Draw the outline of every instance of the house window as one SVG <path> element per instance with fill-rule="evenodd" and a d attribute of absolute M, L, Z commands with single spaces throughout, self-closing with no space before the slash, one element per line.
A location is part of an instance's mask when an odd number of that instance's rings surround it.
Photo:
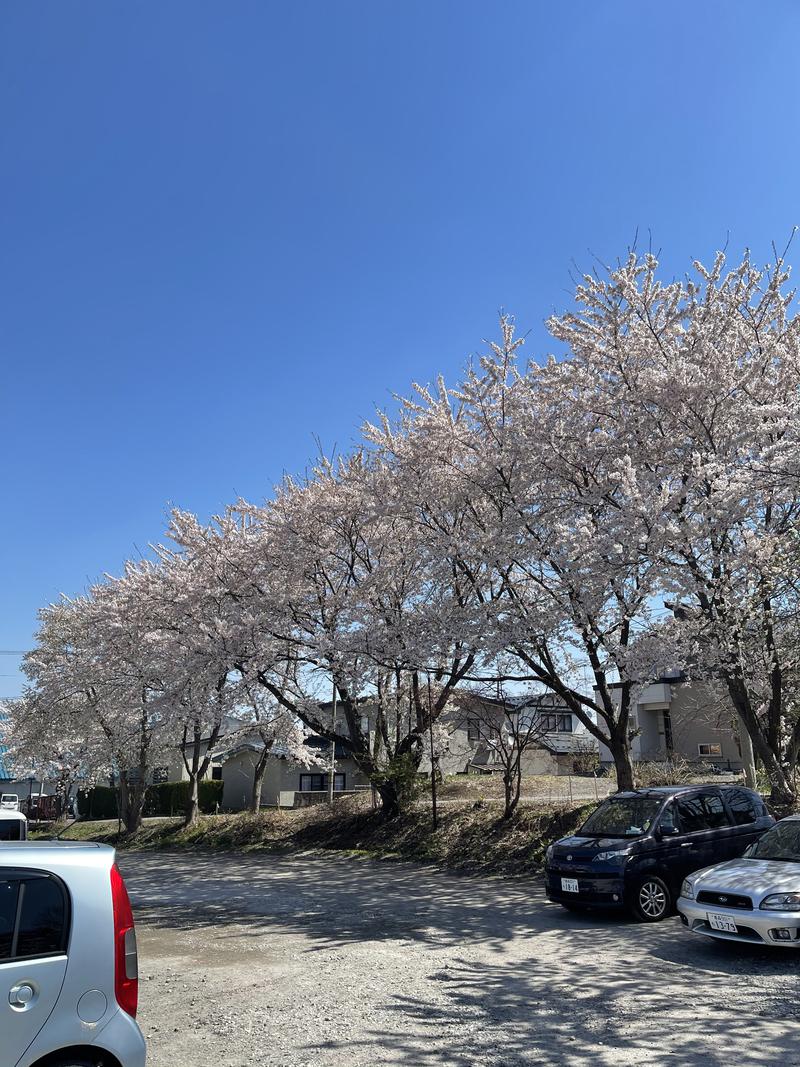
<path fill-rule="evenodd" d="M 165 767 L 155 767 L 152 773 L 152 780 L 153 784 L 158 784 L 167 782 L 169 778 L 169 768 Z"/>
<path fill-rule="evenodd" d="M 722 747 L 720 743 L 700 743 L 698 746 L 698 752 L 699 756 L 712 757 L 722 757 Z"/>
<path fill-rule="evenodd" d="M 481 735 L 480 725 L 477 719 L 467 719 L 467 737 L 468 741 L 480 741 Z"/>
<path fill-rule="evenodd" d="M 323 774 L 300 774 L 299 792 L 323 792 L 328 790 L 329 784 L 329 776 L 327 773 Z M 334 791 L 341 791 L 345 789 L 345 773 L 336 773 L 334 777 Z"/>
<path fill-rule="evenodd" d="M 541 728 L 546 732 L 551 733 L 561 732 L 568 733 L 573 732 L 573 726 L 572 715 L 568 713 L 561 713 L 551 712 L 543 713 L 539 712 Z"/>
<path fill-rule="evenodd" d="M 218 765 L 214 765 L 211 769 L 211 776 L 212 780 L 217 781 L 223 781 L 223 770 L 222 766 Z"/>

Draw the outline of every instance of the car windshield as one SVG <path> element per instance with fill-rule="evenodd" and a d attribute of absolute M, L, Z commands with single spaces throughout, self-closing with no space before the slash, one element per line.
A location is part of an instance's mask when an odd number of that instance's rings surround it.
<path fill-rule="evenodd" d="M 800 863 L 800 821 L 793 820 L 778 823 L 759 839 L 751 854 L 751 858 L 795 861 Z"/>
<path fill-rule="evenodd" d="M 579 832 L 583 834 L 617 837 L 640 836 L 648 831 L 662 803 L 662 798 L 650 795 L 635 795 L 608 799 L 591 815 Z"/>

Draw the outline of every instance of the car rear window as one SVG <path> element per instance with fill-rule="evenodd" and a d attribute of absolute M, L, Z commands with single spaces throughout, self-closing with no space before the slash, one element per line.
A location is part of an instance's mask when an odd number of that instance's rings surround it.
<path fill-rule="evenodd" d="M 66 949 L 69 922 L 68 903 L 66 892 L 61 882 L 53 876 L 37 872 L 25 872 L 0 880 L 0 961 L 35 958 L 64 953 Z"/>
<path fill-rule="evenodd" d="M 676 813 L 679 826 L 683 833 L 689 833 L 718 828 L 730 825 L 720 794 L 712 793 L 705 794 L 699 793 L 691 795 L 678 797 L 676 801 Z"/>
<path fill-rule="evenodd" d="M 10 819 L 0 818 L 0 840 L 23 840 L 23 829 L 24 823 L 19 819 Z"/>
<path fill-rule="evenodd" d="M 742 825 L 754 822 L 762 816 L 763 804 L 752 795 L 743 789 L 731 789 L 726 792 L 726 797 L 735 825 Z"/>

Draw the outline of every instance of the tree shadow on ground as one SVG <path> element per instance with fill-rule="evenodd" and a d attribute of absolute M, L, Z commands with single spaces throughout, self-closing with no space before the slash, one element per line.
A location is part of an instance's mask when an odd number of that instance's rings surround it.
<path fill-rule="evenodd" d="M 798 957 L 788 951 L 715 942 L 685 933 L 677 919 L 645 926 L 622 915 L 569 913 L 545 901 L 541 884 L 451 874 L 423 866 L 314 855 L 208 857 L 161 855 L 123 856 L 123 866 L 139 918 L 149 925 L 179 931 L 217 932 L 213 942 L 302 934 L 308 954 L 393 941 L 430 968 L 422 990 L 389 983 L 375 990 L 381 1025 L 327 1044 L 330 1056 L 359 1055 L 358 1062 L 391 1062 L 411 1067 L 484 1065 L 662 1063 L 748 1067 L 800 1063 L 800 1010 L 797 997 Z"/>

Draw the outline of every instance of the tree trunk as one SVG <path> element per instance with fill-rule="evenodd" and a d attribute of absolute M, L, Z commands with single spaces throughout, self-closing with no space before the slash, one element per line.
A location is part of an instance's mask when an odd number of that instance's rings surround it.
<path fill-rule="evenodd" d="M 187 829 L 196 825 L 199 820 L 199 773 L 190 773 L 187 800 L 184 815 L 184 828 Z"/>
<path fill-rule="evenodd" d="M 396 781 L 390 778 L 383 778 L 375 783 L 375 787 L 381 799 L 381 810 L 384 817 L 390 819 L 399 815 L 401 811 L 400 796 Z"/>
<path fill-rule="evenodd" d="M 249 811 L 254 814 L 260 812 L 262 788 L 268 761 L 271 751 L 271 745 L 266 744 L 256 763 L 254 769 L 254 774 L 249 807 Z"/>
<path fill-rule="evenodd" d="M 793 778 L 782 762 L 779 749 L 780 739 L 775 737 L 774 743 L 770 743 L 753 708 L 747 688 L 742 678 L 735 675 L 726 677 L 727 687 L 735 709 L 749 736 L 753 748 L 762 763 L 771 785 L 770 802 L 780 812 L 784 810 L 793 810 L 797 802 L 797 795 Z"/>
<path fill-rule="evenodd" d="M 129 815 L 126 829 L 128 833 L 134 833 L 140 829 L 143 821 L 143 815 L 146 792 L 146 787 L 140 784 L 136 784 L 133 788 L 129 807 Z"/>
<path fill-rule="evenodd" d="M 740 740 L 745 784 L 748 788 L 757 789 L 757 781 L 755 759 L 753 747 L 751 738 L 744 722 L 740 718 L 739 725 Z"/>
<path fill-rule="evenodd" d="M 121 820 L 125 828 L 126 835 L 135 833 L 142 826 L 144 805 L 146 794 L 146 788 L 142 782 L 131 783 L 128 779 L 127 772 L 121 771 L 119 777 L 118 792 L 119 812 Z"/>
<path fill-rule="evenodd" d="M 505 803 L 504 820 L 510 820 L 517 808 L 520 799 L 522 770 L 521 763 L 521 753 L 517 753 L 504 775 L 505 795 Z"/>
<path fill-rule="evenodd" d="M 520 792 L 520 780 L 519 767 L 510 763 L 506 768 L 503 775 L 504 791 L 504 808 L 503 819 L 508 820 L 512 817 L 518 804 Z"/>
<path fill-rule="evenodd" d="M 615 766 L 618 791 L 629 791 L 635 789 L 633 766 L 628 738 L 615 732 L 609 738 L 609 747 Z"/>

